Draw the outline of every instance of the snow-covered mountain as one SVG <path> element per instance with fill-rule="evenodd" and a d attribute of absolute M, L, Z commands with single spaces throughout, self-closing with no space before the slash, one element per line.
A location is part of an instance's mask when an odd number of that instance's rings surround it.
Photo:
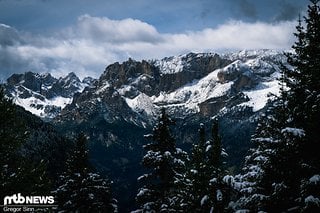
<path fill-rule="evenodd" d="M 43 74 L 39 74 L 31 72 L 27 72 L 23 74 L 15 74 L 8 78 L 6 86 L 7 95 L 13 99 L 16 104 L 21 106 L 32 113 L 42 118 L 47 119 L 51 119 L 58 115 L 64 107 L 72 102 L 73 97 L 75 93 L 80 92 L 87 86 L 88 86 L 93 82 L 93 78 L 86 78 L 81 82 L 79 78 L 75 74 L 71 72 L 67 76 L 57 79 L 48 73 Z"/>
<path fill-rule="evenodd" d="M 235 53 L 220 55 L 209 53 L 191 53 L 179 56 L 165 58 L 161 60 L 144 61 L 140 62 L 130 59 L 122 64 L 116 63 L 107 67 L 95 86 L 89 87 L 76 97 L 70 105 L 64 109 L 58 119 L 61 120 L 76 119 L 80 121 L 85 120 L 93 113 L 104 111 L 109 115 L 104 117 L 110 121 L 121 119 L 143 126 L 150 124 L 160 107 L 165 107 L 176 117 L 185 117 L 189 115 L 199 114 L 203 116 L 214 116 L 228 108 L 237 107 L 249 107 L 254 112 L 263 109 L 270 97 L 269 93 L 278 94 L 279 90 L 278 80 L 279 74 L 279 62 L 285 62 L 285 56 L 280 52 L 269 50 L 260 50 L 258 51 L 243 51 Z"/>
<path fill-rule="evenodd" d="M 91 78 L 86 78 L 81 82 L 74 73 L 70 73 L 66 76 L 57 79 L 49 74 L 38 74 L 30 72 L 23 74 L 14 74 L 8 79 L 6 84 L 8 95 L 12 97 L 15 103 L 23 107 L 27 110 L 43 118 L 53 118 L 59 115 L 57 120 L 82 120 L 92 112 L 105 111 L 109 120 L 124 119 L 137 125 L 144 126 L 151 124 L 160 107 L 165 107 L 176 117 L 183 117 L 196 114 L 207 116 L 213 116 L 230 108 L 243 106 L 250 107 L 254 113 L 263 109 L 267 102 L 270 93 L 279 94 L 279 87 L 277 79 L 279 75 L 279 62 L 286 62 L 283 53 L 271 50 L 252 50 L 220 55 L 212 53 L 193 53 L 156 60 L 138 62 L 131 59 L 121 64 L 117 63 L 110 65 L 96 82 Z"/>

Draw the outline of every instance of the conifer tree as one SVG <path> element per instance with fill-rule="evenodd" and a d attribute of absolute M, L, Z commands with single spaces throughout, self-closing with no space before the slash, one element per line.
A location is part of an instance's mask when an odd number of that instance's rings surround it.
<path fill-rule="evenodd" d="M 282 75 L 282 80 L 288 89 L 282 89 L 281 96 L 274 101 L 268 113 L 258 127 L 256 134 L 253 139 L 257 146 L 247 158 L 245 168 L 244 166 L 245 173 L 237 177 L 239 181 L 238 185 L 243 196 L 237 201 L 241 209 L 248 209 L 252 211 L 285 212 L 283 211 L 317 212 L 320 210 L 320 190 L 319 192 L 320 181 L 319 177 L 320 171 L 320 158 L 316 148 L 319 144 L 318 136 L 320 129 L 320 83 L 320 9 L 317 0 L 312 0 L 308 7 L 307 16 L 304 17 L 305 27 L 300 17 L 298 23 L 296 36 L 297 40 L 293 47 L 296 52 L 287 54 L 289 64 L 293 69 L 283 66 Z"/>
<path fill-rule="evenodd" d="M 228 185 L 224 182 L 224 177 L 226 173 L 224 166 L 224 159 L 227 155 L 225 151 L 222 147 L 221 135 L 220 137 L 219 132 L 218 120 L 214 120 L 211 131 L 211 140 L 207 141 L 206 146 L 207 163 L 208 167 L 207 171 L 207 175 L 209 179 L 209 194 L 208 192 L 210 206 L 210 211 L 217 212 L 224 212 L 224 209 L 229 200 L 228 195 L 230 190 Z"/>
<path fill-rule="evenodd" d="M 164 109 L 162 109 L 158 123 L 154 128 L 152 134 L 144 136 L 152 140 L 152 142 L 144 146 L 144 147 L 147 152 L 142 161 L 144 167 L 148 169 L 149 173 L 145 174 L 138 178 L 138 181 L 144 185 L 139 190 L 136 198 L 140 208 L 135 212 L 171 212 L 180 211 L 175 208 L 183 208 L 183 196 L 177 190 L 184 184 L 185 176 L 185 162 L 187 159 L 186 153 L 176 147 L 175 140 L 170 131 L 170 126 L 174 124 L 173 120 L 167 115 Z"/>
<path fill-rule="evenodd" d="M 86 147 L 87 140 L 85 134 L 80 133 L 76 141 L 74 150 L 67 163 L 67 170 L 60 178 L 60 184 L 54 192 L 57 198 L 58 208 L 59 212 L 117 212 L 116 200 L 112 199 L 111 188 L 111 182 L 98 174 L 93 172 L 89 164 L 88 155 L 88 151 Z"/>
<path fill-rule="evenodd" d="M 189 193 L 188 200 L 188 209 L 191 211 L 197 212 L 201 211 L 201 200 L 206 193 L 205 189 L 208 187 L 208 178 L 205 177 L 206 161 L 205 146 L 206 142 L 205 131 L 205 126 L 201 123 L 198 131 L 199 133 L 199 140 L 197 144 L 193 144 L 189 169 L 187 175 L 190 182 L 186 188 Z"/>
<path fill-rule="evenodd" d="M 205 136 L 205 129 L 203 124 L 200 125 L 199 132 L 199 143 L 194 145 L 193 147 L 191 159 L 190 169 L 188 173 L 188 179 L 190 179 L 190 183 L 188 187 L 186 187 L 190 194 L 189 198 L 188 207 L 189 210 L 195 212 L 208 212 L 212 211 L 217 212 L 223 212 L 227 201 L 226 195 L 228 190 L 228 188 L 223 179 L 225 173 L 223 169 L 223 162 L 222 158 L 225 157 L 225 153 L 222 148 L 221 141 L 218 131 L 218 122 L 214 121 L 212 128 L 212 135 L 210 140 L 206 141 Z"/>

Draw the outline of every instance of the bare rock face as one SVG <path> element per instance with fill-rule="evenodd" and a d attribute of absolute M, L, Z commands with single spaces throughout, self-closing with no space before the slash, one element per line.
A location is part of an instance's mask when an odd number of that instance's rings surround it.
<path fill-rule="evenodd" d="M 243 89 L 248 89 L 253 87 L 257 82 L 258 78 L 257 76 L 252 69 L 248 66 L 243 64 L 243 62 L 239 60 L 237 60 L 229 65 L 218 72 L 217 77 L 219 81 L 219 82 L 224 83 L 232 81 L 235 83 L 232 86 L 233 92 L 238 92 L 242 90 Z"/>
<path fill-rule="evenodd" d="M 224 107 L 228 108 L 232 108 L 232 107 L 244 102 L 249 101 L 249 98 L 242 93 L 241 92 L 236 94 L 235 95 L 230 93 L 226 95 L 214 98 L 212 98 L 206 101 L 199 104 L 200 114 L 203 116 L 210 116 L 218 114 L 222 108 L 223 109 Z"/>
<path fill-rule="evenodd" d="M 243 89 L 248 89 L 253 88 L 253 87 L 257 82 L 257 78 L 254 74 L 250 72 L 245 72 L 247 73 L 243 73 L 240 75 L 238 77 L 235 81 L 233 85 L 233 89 L 237 92 L 241 91 Z"/>
<path fill-rule="evenodd" d="M 190 53 L 184 56 L 179 59 L 182 66 L 181 70 L 170 71 L 166 70 L 166 67 L 160 67 L 162 74 L 160 77 L 160 81 L 159 90 L 164 91 L 171 92 L 197 79 L 201 79 L 203 77 L 207 75 L 214 70 L 221 68 L 232 62 L 226 59 L 221 58 L 218 54 L 200 54 Z M 172 56 L 171 58 L 164 58 L 163 61 L 167 61 L 169 64 L 173 60 Z"/>
<path fill-rule="evenodd" d="M 204 116 L 208 116 L 217 114 L 224 106 L 225 108 L 228 98 L 227 96 L 220 96 L 222 97 L 213 98 L 204 102 L 199 104 L 200 113 Z"/>
<path fill-rule="evenodd" d="M 159 80 L 160 73 L 158 68 L 144 60 L 140 62 L 130 59 L 122 64 L 118 63 L 118 62 L 108 66 L 104 72 L 99 79 L 98 84 L 98 88 L 108 84 L 112 87 L 117 89 L 121 89 L 125 96 L 130 97 L 134 97 L 138 95 L 137 91 L 141 91 L 148 95 L 152 95 L 158 91 L 156 85 L 158 84 Z M 131 87 L 125 87 L 129 85 Z"/>

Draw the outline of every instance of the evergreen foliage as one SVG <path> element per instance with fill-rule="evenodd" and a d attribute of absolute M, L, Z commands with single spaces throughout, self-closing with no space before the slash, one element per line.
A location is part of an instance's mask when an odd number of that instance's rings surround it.
<path fill-rule="evenodd" d="M 60 178 L 60 184 L 54 192 L 57 198 L 57 202 L 59 205 L 58 210 L 61 212 L 117 212 L 116 200 L 113 199 L 111 193 L 111 182 L 103 178 L 98 174 L 93 172 L 89 164 L 88 155 L 88 151 L 86 147 L 87 140 L 85 134 L 80 133 L 76 141 L 74 150 L 67 163 L 67 170 Z"/>
<path fill-rule="evenodd" d="M 212 135 L 210 140 L 206 141 L 205 136 L 205 126 L 200 123 L 199 134 L 199 143 L 194 145 L 193 146 L 191 158 L 190 168 L 187 174 L 189 182 L 186 188 L 189 194 L 188 199 L 188 210 L 192 212 L 208 212 L 212 211 L 217 212 L 223 212 L 229 198 L 229 186 L 225 183 L 224 178 L 225 173 L 223 159 L 227 155 L 222 148 L 221 141 L 218 130 L 218 122 L 214 121 L 212 128 Z"/>
<path fill-rule="evenodd" d="M 143 186 L 140 188 L 136 198 L 140 208 L 135 212 L 176 212 L 184 208 L 183 201 L 184 197 L 180 190 L 185 184 L 185 170 L 186 162 L 188 159 L 187 154 L 180 149 L 176 148 L 175 140 L 170 131 L 170 126 L 174 124 L 173 120 L 167 115 L 163 108 L 158 122 L 153 130 L 153 134 L 145 136 L 153 141 L 152 142 L 144 146 L 147 152 L 142 161 L 143 166 L 148 169 L 149 173 L 145 174 L 138 178 L 138 181 L 142 182 Z"/>
<path fill-rule="evenodd" d="M 295 53 L 287 53 L 288 62 L 292 68 L 282 66 L 282 76 L 281 80 L 283 84 L 280 97 L 275 100 L 267 113 L 262 119 L 252 140 L 257 145 L 247 157 L 243 175 L 237 175 L 235 185 L 242 195 L 235 205 L 235 209 L 246 209 L 254 212 L 258 211 L 277 212 L 295 211 L 306 212 L 320 212 L 320 182 L 319 178 L 320 170 L 320 158 L 316 147 L 319 147 L 320 115 L 320 11 L 318 1 L 313 0 L 309 6 L 304 22 L 299 18 L 296 36 L 297 40 L 293 46 Z"/>

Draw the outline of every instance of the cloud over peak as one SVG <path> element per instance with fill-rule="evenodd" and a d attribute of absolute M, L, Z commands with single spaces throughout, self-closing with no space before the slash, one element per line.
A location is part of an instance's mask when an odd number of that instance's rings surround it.
<path fill-rule="evenodd" d="M 55 75 L 61 75 L 72 71 L 83 77 L 87 75 L 92 75 L 98 77 L 107 65 L 116 61 L 122 61 L 130 57 L 140 60 L 141 59 L 161 58 L 167 56 L 181 54 L 192 51 L 201 52 L 216 51 L 220 52 L 247 49 L 289 49 L 292 43 L 294 27 L 296 23 L 287 21 L 270 24 L 261 22 L 249 23 L 241 21 L 230 21 L 215 28 L 208 28 L 197 31 L 190 31 L 182 33 L 159 33 L 155 27 L 145 22 L 131 18 L 119 20 L 114 20 L 104 17 L 96 17 L 88 15 L 82 15 L 78 19 L 76 24 L 68 27 L 50 36 L 44 35 L 33 35 L 29 33 L 21 32 L 13 28 L 6 25 L 0 25 L 0 64 L 1 74 L 0 78 L 7 78 L 10 73 L 17 72 L 24 72 L 30 70 L 37 72 L 50 72 Z"/>
<path fill-rule="evenodd" d="M 93 17 L 89 15 L 83 15 L 78 18 L 78 22 L 75 32 L 86 38 L 102 42 L 118 43 L 137 42 L 146 42 L 151 43 L 158 42 L 162 39 L 155 27 L 139 20 L 129 18 L 121 20 L 112 20 L 108 18 L 104 17 Z"/>

